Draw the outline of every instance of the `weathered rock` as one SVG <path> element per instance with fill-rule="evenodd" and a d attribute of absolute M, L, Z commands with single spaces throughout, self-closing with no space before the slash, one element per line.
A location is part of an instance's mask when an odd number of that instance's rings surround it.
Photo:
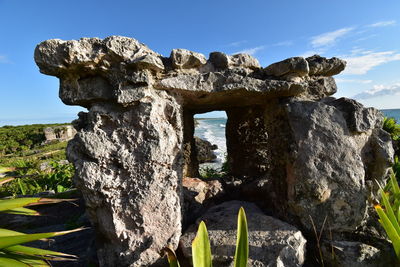
<path fill-rule="evenodd" d="M 369 194 L 365 184 L 366 180 L 382 179 L 390 164 L 393 153 L 388 144 L 389 140 L 385 140 L 378 136 L 375 128 L 380 126 L 382 115 L 378 112 L 369 111 L 358 104 L 347 102 L 353 108 L 343 109 L 335 107 L 346 100 L 338 100 L 327 102 L 293 101 L 287 104 L 288 119 L 295 145 L 293 152 L 293 161 L 287 164 L 287 177 L 288 199 L 291 206 L 290 210 L 299 217 L 305 227 L 310 228 L 310 215 L 319 230 L 322 226 L 323 220 L 327 217 L 332 231 L 345 232 L 352 232 L 359 226 L 365 218 L 367 209 L 367 199 Z M 378 162 L 374 161 L 375 155 L 380 149 L 373 146 L 369 143 L 371 138 L 378 138 L 383 144 L 385 153 Z M 376 167 L 383 173 L 370 178 L 365 172 L 371 164 L 380 165 Z M 370 123 L 365 122 L 365 118 L 359 121 L 359 112 L 375 115 L 370 117 Z M 353 126 L 357 124 L 359 129 L 363 129 L 362 133 L 351 134 L 353 130 L 358 128 Z M 371 150 L 369 154 L 363 153 L 366 148 Z"/>
<path fill-rule="evenodd" d="M 348 127 L 350 131 L 359 133 L 366 132 L 371 129 L 377 128 L 381 128 L 383 123 L 384 118 L 381 112 L 374 108 L 364 108 L 363 105 L 352 99 L 344 98 L 340 98 L 340 99 L 333 101 L 332 104 L 343 112 Z"/>
<path fill-rule="evenodd" d="M 302 98 L 310 100 L 318 100 L 332 95 L 336 93 L 337 91 L 337 86 L 335 80 L 331 77 L 319 77 L 315 79 L 310 79 L 308 83 L 308 88 L 307 86 L 306 91 L 302 96 Z"/>
<path fill-rule="evenodd" d="M 176 248 L 181 233 L 181 201 L 182 157 L 180 148 L 182 143 L 182 124 L 180 116 L 180 107 L 175 100 L 164 92 L 148 91 L 143 99 L 133 106 L 125 108 L 107 104 L 93 106 L 87 115 L 81 117 L 79 124 L 84 126 L 69 144 L 67 152 L 69 159 L 77 169 L 75 179 L 76 185 L 82 192 L 85 198 L 88 213 L 92 223 L 96 228 L 103 241 L 98 244 L 98 257 L 101 266 L 153 266 L 160 258 L 160 252 L 167 244 Z"/>
<path fill-rule="evenodd" d="M 248 54 L 239 53 L 241 54 L 236 54 L 229 57 L 229 66 L 238 67 L 240 67 L 252 69 L 259 69 L 260 67 L 259 61 L 250 55 Z"/>
<path fill-rule="evenodd" d="M 204 201 L 208 199 L 212 198 L 223 192 L 223 189 L 221 183 L 217 180 L 213 180 L 205 181 L 201 179 L 197 178 L 194 178 L 184 177 L 182 183 L 183 187 L 187 190 L 197 193 L 197 194 L 194 198 L 194 200 L 200 204 L 203 204 Z"/>
<path fill-rule="evenodd" d="M 330 242 L 326 241 L 327 242 L 323 242 L 322 251 L 324 255 L 324 262 L 330 266 L 341 266 L 364 267 L 377 267 L 396 266 L 397 262 L 394 257 L 393 252 L 389 250 L 385 251 L 373 246 L 359 242 L 343 241 L 334 241 Z"/>
<path fill-rule="evenodd" d="M 191 226 L 180 239 L 180 247 L 185 257 L 191 258 L 191 244 L 196 234 L 198 223 L 202 220 L 206 223 L 208 231 L 213 257 L 213 265 L 218 266 L 233 266 L 236 242 L 237 215 L 240 207 L 245 209 L 248 222 L 249 257 L 248 266 L 300 266 L 304 263 L 305 257 L 305 249 L 306 241 L 299 230 L 293 226 L 274 218 L 264 215 L 258 207 L 248 202 L 230 201 L 210 208 L 207 212 L 198 219 L 197 224 Z"/>
<path fill-rule="evenodd" d="M 304 58 L 300 57 L 292 57 L 294 58 L 289 58 L 280 62 L 274 63 L 268 66 L 263 70 L 266 75 L 270 75 L 273 76 L 278 77 L 292 73 L 293 73 L 298 76 L 304 76 L 308 75 L 309 71 L 309 68 L 308 63 Z"/>
<path fill-rule="evenodd" d="M 186 69 L 195 68 L 200 66 L 206 64 L 207 61 L 204 55 L 184 49 L 173 49 L 171 53 L 170 58 L 174 67 L 180 69 Z"/>
<path fill-rule="evenodd" d="M 316 55 L 306 58 L 307 61 L 309 66 L 309 75 L 331 76 L 338 74 L 345 69 L 346 63 L 345 61 L 334 57 L 330 59 L 325 58 L 318 55 Z"/>
<path fill-rule="evenodd" d="M 209 141 L 205 140 L 204 140 L 198 137 L 194 137 L 197 154 L 197 158 L 199 163 L 212 162 L 216 159 L 216 156 L 214 152 L 212 151 L 218 148 L 217 146 L 212 144 Z"/>
<path fill-rule="evenodd" d="M 224 190 L 221 183 L 217 180 L 207 180 L 195 178 L 184 177 L 182 181 L 183 188 L 184 208 L 184 226 L 186 227 L 193 223 L 204 211 L 217 202 L 221 200 L 224 196 Z"/>
<path fill-rule="evenodd" d="M 213 65 L 215 68 L 219 69 L 223 69 L 239 67 L 254 70 L 260 69 L 260 65 L 257 59 L 256 59 L 250 55 L 241 53 L 230 56 L 225 54 L 226 53 L 218 52 L 212 52 L 209 56 L 209 60 Z"/>
<path fill-rule="evenodd" d="M 229 67 L 230 61 L 229 56 L 224 53 L 220 52 L 211 52 L 209 56 L 209 61 L 217 68 L 221 69 L 225 69 Z"/>

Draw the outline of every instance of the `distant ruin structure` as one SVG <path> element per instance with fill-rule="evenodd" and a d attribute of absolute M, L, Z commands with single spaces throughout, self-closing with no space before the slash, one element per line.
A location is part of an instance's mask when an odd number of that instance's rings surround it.
<path fill-rule="evenodd" d="M 60 97 L 65 104 L 85 107 L 89 111 L 79 113 L 79 119 L 72 122 L 78 134 L 68 143 L 67 155 L 76 168 L 75 184 L 83 193 L 90 219 L 98 234 L 98 258 L 101 266 L 157 266 L 163 262 L 161 252 L 167 245 L 177 250 L 181 237 L 193 220 L 187 219 L 194 209 L 188 208 L 182 185 L 183 177 L 198 177 L 198 163 L 194 143 L 194 114 L 223 109 L 227 114 L 226 137 L 230 177 L 236 181 L 224 180 L 214 194 L 203 186 L 204 196 L 219 196 L 218 201 L 207 204 L 213 208 L 209 220 L 222 213 L 215 206 L 229 200 L 248 201 L 250 234 L 270 233 L 282 227 L 288 231 L 273 238 L 286 238 L 282 242 L 262 237 L 264 244 L 274 244 L 275 252 L 266 252 L 270 247 L 257 247 L 260 243 L 250 243 L 250 263 L 254 266 L 301 266 L 305 260 L 306 233 L 312 233 L 311 217 L 319 230 L 327 219 L 334 240 L 338 246 L 345 244 L 356 250 L 362 245 L 373 247 L 363 261 L 372 261 L 384 256 L 381 249 L 361 242 L 357 235 L 374 235 L 362 229 L 373 227 L 371 204 L 377 190 L 375 182 L 384 180 L 392 162 L 393 150 L 389 134 L 382 130 L 383 115 L 375 108 L 366 108 L 352 99 L 330 97 L 338 90 L 333 76 L 344 70 L 346 62 L 337 58 L 328 59 L 316 55 L 308 58 L 294 57 L 263 67 L 251 56 L 246 54 L 228 55 L 221 52 L 212 52 L 208 58 L 201 54 L 183 49 L 174 49 L 168 58 L 161 55 L 134 39 L 118 36 L 112 36 L 104 39 L 90 38 L 68 41 L 54 39 L 41 42 L 35 50 L 35 60 L 42 73 L 58 77 L 60 81 Z M 227 248 L 221 247 L 215 249 L 218 266 L 229 266 L 231 259 L 217 253 L 225 253 Z M 351 262 L 352 258 L 346 254 L 341 261 Z M 184 237 L 182 246 L 188 243 Z"/>
<path fill-rule="evenodd" d="M 44 129 L 45 141 L 47 143 L 54 141 L 66 141 L 70 140 L 75 136 L 76 132 L 75 128 L 71 125 L 62 125 L 58 126 L 48 127 Z"/>

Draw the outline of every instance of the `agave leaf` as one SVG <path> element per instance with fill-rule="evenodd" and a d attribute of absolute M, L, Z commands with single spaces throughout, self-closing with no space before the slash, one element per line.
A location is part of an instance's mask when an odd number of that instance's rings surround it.
<path fill-rule="evenodd" d="M 34 198 L 28 197 L 30 198 L 20 198 L 10 199 L 0 200 L 0 211 L 12 210 L 13 209 L 22 207 L 26 206 L 30 206 L 48 204 L 52 204 L 59 203 L 65 201 L 73 201 L 77 199 L 60 199 L 40 198 Z"/>
<path fill-rule="evenodd" d="M 18 245 L 24 243 L 47 238 L 58 236 L 70 233 L 79 231 L 85 229 L 83 228 L 79 228 L 74 230 L 55 232 L 45 233 L 29 234 L 25 234 L 21 235 L 21 234 L 5 236 L 1 236 L 0 239 L 0 249 L 6 248 L 12 246 Z"/>
<path fill-rule="evenodd" d="M 397 212 L 397 218 L 399 222 L 400 220 L 400 209 L 398 209 Z"/>
<path fill-rule="evenodd" d="M 37 257 L 33 256 L 25 255 L 21 255 L 10 253 L 6 253 L 4 257 L 14 260 L 20 263 L 25 265 L 16 265 L 19 266 L 26 266 L 33 267 L 31 266 L 38 267 L 45 267 L 50 266 L 46 261 L 42 259 L 38 259 Z M 11 265 L 9 266 L 13 266 L 15 265 Z"/>
<path fill-rule="evenodd" d="M 180 267 L 179 263 L 177 259 L 177 257 L 174 251 L 169 247 L 167 247 L 163 249 L 164 252 L 167 256 L 168 261 L 169 265 L 169 267 Z"/>
<path fill-rule="evenodd" d="M 19 215 L 23 215 L 36 216 L 40 215 L 40 213 L 34 210 L 21 207 L 22 208 L 16 208 L 9 210 L 2 211 L 5 213 Z"/>
<path fill-rule="evenodd" d="M 234 266 L 237 267 L 246 267 L 247 265 L 248 257 L 249 253 L 248 234 L 248 229 L 246 216 L 243 207 L 241 207 L 238 214 L 237 236 L 236 248 L 235 255 L 235 259 Z"/>
<path fill-rule="evenodd" d="M 400 237 L 398 233 L 392 224 L 390 220 L 381 207 L 382 206 L 376 205 L 375 208 L 381 220 L 381 224 L 385 230 L 388 236 L 392 242 L 395 252 L 398 258 L 400 258 Z"/>
<path fill-rule="evenodd" d="M 23 235 L 25 234 L 23 233 L 7 229 L 0 228 L 0 237 L 5 236 Z"/>
<path fill-rule="evenodd" d="M 195 238 L 193 242 L 192 243 L 192 249 L 193 267 L 211 267 L 212 265 L 210 244 L 207 229 L 205 223 L 201 221 Z"/>
<path fill-rule="evenodd" d="M 40 198 L 16 198 L 14 199 L 10 199 L 0 200 L 0 211 L 11 210 L 15 208 L 19 208 L 27 205 L 33 203 L 40 201 Z"/>
<path fill-rule="evenodd" d="M 45 205 L 50 204 L 54 204 L 64 202 L 70 202 L 78 200 L 76 199 L 67 199 L 49 198 L 39 198 L 41 199 L 37 202 L 33 202 L 29 204 L 25 205 L 28 206 Z"/>
<path fill-rule="evenodd" d="M 392 185 L 394 195 L 395 194 L 400 194 L 400 190 L 396 177 L 394 173 L 391 173 L 390 177 L 390 181 Z"/>
<path fill-rule="evenodd" d="M 55 260 L 59 261 L 66 260 L 73 260 L 77 258 L 77 256 L 63 253 L 54 251 L 47 250 L 31 247 L 19 245 L 14 246 L 8 247 L 3 249 L 3 251 L 8 251 L 6 252 L 20 254 L 39 257 L 48 260 Z"/>
<path fill-rule="evenodd" d="M 393 210 L 391 206 L 388 198 L 386 194 L 383 190 L 381 190 L 381 194 L 383 203 L 386 211 L 387 216 L 391 222 L 391 223 L 398 234 L 400 234 L 400 227 L 396 217 Z"/>
<path fill-rule="evenodd" d="M 16 267 L 28 267 L 30 266 L 26 264 L 17 260 L 12 258 L 8 258 L 7 256 L 0 256 L 0 266 L 3 267 L 11 266 Z"/>

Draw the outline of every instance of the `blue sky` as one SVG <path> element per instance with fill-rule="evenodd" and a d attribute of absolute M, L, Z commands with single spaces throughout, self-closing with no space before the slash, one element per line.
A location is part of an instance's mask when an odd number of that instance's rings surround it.
<path fill-rule="evenodd" d="M 58 98 L 58 79 L 40 74 L 33 60 L 33 52 L 36 45 L 43 40 L 55 38 L 66 39 L 78 39 L 82 37 L 106 37 L 110 35 L 121 35 L 135 38 L 144 43 L 157 52 L 167 57 L 173 48 L 183 48 L 203 53 L 207 56 L 211 51 L 222 51 L 229 54 L 246 51 L 256 57 L 264 67 L 272 63 L 293 56 L 307 56 L 317 53 L 327 57 L 340 57 L 348 61 L 348 66 L 344 73 L 336 76 L 339 90 L 335 97 L 345 96 L 355 98 L 365 105 L 380 108 L 400 108 L 400 1 L 373 1 L 367 0 L 339 1 L 251 1 L 220 0 L 208 1 L 161 1 L 91 1 L 87 0 L 53 1 L 34 1 L 0 0 L 0 125 L 55 122 L 66 122 L 72 120 L 82 108 L 64 105 Z"/>

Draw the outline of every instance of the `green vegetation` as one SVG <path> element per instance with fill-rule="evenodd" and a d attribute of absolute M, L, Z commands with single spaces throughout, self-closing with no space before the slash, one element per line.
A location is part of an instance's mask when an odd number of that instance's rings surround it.
<path fill-rule="evenodd" d="M 380 187 L 381 199 L 381 205 L 376 205 L 375 208 L 379 216 L 379 222 L 383 227 L 392 243 L 394 249 L 398 259 L 400 260 L 400 196 L 400 189 L 396 178 L 394 174 L 391 174 L 390 179 L 388 183 L 385 188 Z"/>
<path fill-rule="evenodd" d="M 384 120 L 383 127 L 384 130 L 391 134 L 392 139 L 395 140 L 395 141 L 400 139 L 400 126 L 396 121 L 394 118 L 387 118 L 387 116 Z"/>
<path fill-rule="evenodd" d="M 223 163 L 222 164 L 221 168 L 215 168 L 208 166 L 200 167 L 199 171 L 201 178 L 205 179 L 222 178 L 228 174 L 229 170 L 228 161 L 227 162 L 227 157 L 225 154 L 225 159 Z"/>
<path fill-rule="evenodd" d="M 48 169 L 40 171 L 38 161 L 20 161 L 20 165 L 16 167 L 13 174 L 15 178 L 5 187 L 0 188 L 0 197 L 22 195 L 32 195 L 46 191 L 53 191 L 56 193 L 60 193 L 70 189 L 73 187 L 72 178 L 74 174 L 74 169 L 72 164 L 61 164 L 55 161 L 49 163 Z"/>
<path fill-rule="evenodd" d="M 23 195 L 32 195 L 46 191 L 53 191 L 57 193 L 63 192 L 73 187 L 72 178 L 74 174 L 74 170 L 72 164 L 62 164 L 61 161 L 66 159 L 66 155 L 65 150 L 68 142 L 53 142 L 44 144 L 44 129 L 48 127 L 59 126 L 65 124 L 42 124 L 40 125 L 14 126 L 8 126 L 0 127 L 0 166 L 9 167 L 13 167 L 13 174 L 15 178 L 5 186 L 0 188 L 0 197 Z"/>
<path fill-rule="evenodd" d="M 195 238 L 192 244 L 192 255 L 193 267 L 212 267 L 212 259 L 211 248 L 207 230 L 205 223 L 202 220 L 199 225 L 197 233 Z M 237 232 L 236 247 L 234 259 L 234 267 L 246 267 L 248 259 L 249 252 L 248 235 L 248 229 L 246 216 L 243 207 L 241 207 L 238 214 Z M 163 249 L 167 255 L 169 264 L 170 267 L 178 267 L 180 266 L 175 253 L 169 248 Z"/>
<path fill-rule="evenodd" d="M 27 151 L 40 147 L 45 140 L 44 129 L 48 127 L 55 126 L 66 125 L 64 124 L 34 124 L 36 125 L 12 126 L 6 126 L 0 127 L 0 155 L 17 154 L 22 154 Z"/>
<path fill-rule="evenodd" d="M 397 124 L 396 120 L 393 118 L 385 118 L 384 121 L 383 125 L 383 129 L 389 133 L 390 134 L 393 141 L 394 151 L 395 156 L 394 157 L 394 163 L 392 167 L 398 181 L 400 181 L 400 159 L 399 161 L 400 155 L 400 124 Z"/>
<path fill-rule="evenodd" d="M 73 255 L 25 246 L 21 244 L 39 240 L 45 241 L 49 238 L 66 234 L 82 230 L 82 228 L 66 231 L 44 233 L 28 234 L 0 228 L 0 266 L 52 266 L 47 262 L 50 260 L 54 261 L 67 260 L 72 260 L 77 258 Z M 36 211 L 25 206 L 30 206 L 46 204 L 52 204 L 71 200 L 65 199 L 25 198 L 15 198 L 13 199 L 4 199 L 0 200 L 0 212 L 14 214 L 32 216 L 41 215 Z M 7 175 L 0 179 L 0 186 L 16 179 Z M 11 168 L 0 168 L 0 174 L 8 173 L 14 170 Z"/>

